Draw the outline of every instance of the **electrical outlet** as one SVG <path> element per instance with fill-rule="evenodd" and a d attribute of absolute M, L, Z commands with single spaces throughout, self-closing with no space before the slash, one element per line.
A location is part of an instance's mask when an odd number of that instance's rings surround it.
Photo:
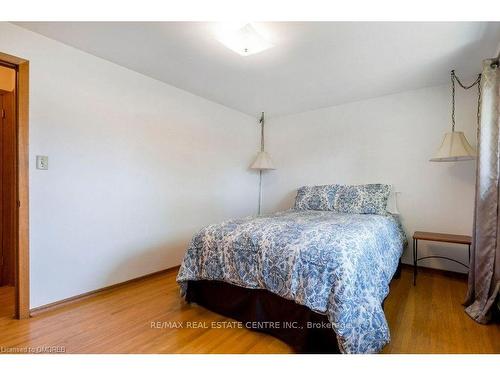
<path fill-rule="evenodd" d="M 37 155 L 36 158 L 36 168 L 40 170 L 48 170 L 48 156 Z"/>

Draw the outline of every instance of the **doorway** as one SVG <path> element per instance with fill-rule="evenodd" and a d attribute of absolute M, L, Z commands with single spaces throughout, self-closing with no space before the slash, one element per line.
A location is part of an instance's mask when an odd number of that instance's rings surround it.
<path fill-rule="evenodd" d="M 0 298 L 3 302 L 0 308 L 0 316 L 14 316 L 15 310 L 15 261 L 17 250 L 16 230 L 17 220 L 16 167 L 16 89 L 16 71 L 13 67 L 0 66 Z"/>
<path fill-rule="evenodd" d="M 29 317 L 29 223 L 28 164 L 28 132 L 29 64 L 27 60 L 0 52 L 0 319 L 24 319 Z"/>

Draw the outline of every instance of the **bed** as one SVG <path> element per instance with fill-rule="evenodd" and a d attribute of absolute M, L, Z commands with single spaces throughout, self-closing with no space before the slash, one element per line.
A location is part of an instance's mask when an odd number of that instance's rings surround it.
<path fill-rule="evenodd" d="M 324 194 L 326 203 L 299 205 L 300 188 L 295 206 L 290 210 L 262 216 L 234 219 L 205 227 L 194 236 L 186 253 L 177 277 L 182 296 L 189 302 L 195 302 L 221 314 L 245 322 L 245 327 L 270 333 L 289 343 L 298 352 L 378 353 L 391 338 L 383 309 L 383 302 L 389 291 L 389 284 L 397 270 L 406 239 L 398 218 L 384 211 L 373 213 L 373 199 L 366 201 L 371 210 L 342 209 L 338 200 L 339 192 Z M 351 195 L 350 200 L 356 204 L 360 197 Z M 327 211 L 310 208 L 327 207 Z M 309 197 L 309 203 L 318 201 Z"/>

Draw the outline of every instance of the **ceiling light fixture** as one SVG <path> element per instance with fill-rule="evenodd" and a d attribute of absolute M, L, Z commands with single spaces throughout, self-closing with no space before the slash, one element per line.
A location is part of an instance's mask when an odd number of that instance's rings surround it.
<path fill-rule="evenodd" d="M 246 56 L 258 53 L 268 49 L 274 46 L 265 36 L 258 32 L 252 24 L 248 23 L 241 27 L 225 29 L 220 31 L 217 36 L 217 40 L 233 51 L 243 56 Z"/>

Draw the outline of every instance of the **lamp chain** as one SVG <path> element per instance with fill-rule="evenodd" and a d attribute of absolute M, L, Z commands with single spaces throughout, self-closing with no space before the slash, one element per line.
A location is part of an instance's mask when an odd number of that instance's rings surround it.
<path fill-rule="evenodd" d="M 451 71 L 452 95 L 452 132 L 456 131 L 455 130 L 455 80 L 464 90 L 468 90 L 476 85 L 478 86 L 478 94 L 477 117 L 478 126 L 480 122 L 480 115 L 481 93 L 480 83 L 481 79 L 481 74 L 478 74 L 478 76 L 474 82 L 468 86 L 463 84 L 460 80 L 455 74 L 454 70 Z"/>
<path fill-rule="evenodd" d="M 456 131 L 455 130 L 455 73 L 453 69 L 451 73 L 452 92 L 452 132 Z"/>

